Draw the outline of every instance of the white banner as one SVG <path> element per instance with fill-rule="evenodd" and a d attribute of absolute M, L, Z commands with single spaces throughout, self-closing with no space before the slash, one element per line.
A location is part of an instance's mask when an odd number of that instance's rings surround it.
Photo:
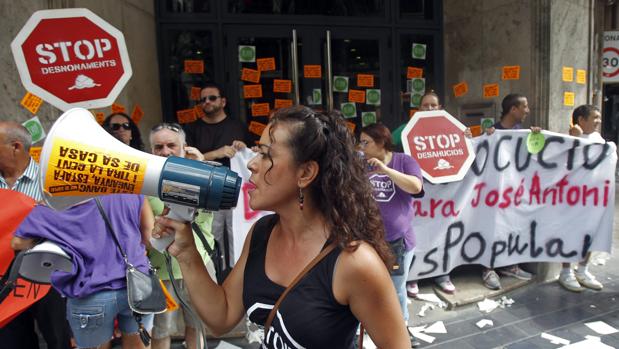
<path fill-rule="evenodd" d="M 425 197 L 414 201 L 415 217 L 412 223 L 417 237 L 414 260 L 409 279 L 426 278 L 445 274 L 457 266 L 465 264 L 480 264 L 497 267 L 525 262 L 562 261 L 578 262 L 589 250 L 611 252 L 615 195 L 615 168 L 617 160 L 615 143 L 596 144 L 584 139 L 544 131 L 547 147 L 536 155 L 529 154 L 525 145 L 529 130 L 497 131 L 491 136 L 482 136 L 472 140 L 477 157 L 463 181 L 434 185 L 424 181 Z M 249 209 L 246 183 L 250 174 L 246 167 L 253 154 L 250 150 L 238 153 L 231 161 L 231 168 L 243 178 L 241 194 L 233 215 L 235 256 L 239 257 L 246 236 L 252 224 L 266 213 Z"/>
<path fill-rule="evenodd" d="M 417 239 L 414 262 L 409 276 L 410 280 L 442 275 L 461 264 L 482 264 L 491 268 L 526 262 L 577 262 L 590 250 L 611 252 L 615 195 L 615 169 L 617 158 L 615 143 L 595 144 L 587 140 L 544 131 L 546 142 L 544 150 L 535 155 L 528 153 L 526 145 L 528 130 L 496 131 L 492 136 L 482 136 L 473 140 L 476 159 L 463 181 L 439 185 L 424 182 L 425 197 L 414 202 L 415 216 L 413 224 Z"/>
<path fill-rule="evenodd" d="M 249 196 L 247 192 L 249 178 L 251 174 L 247 167 L 247 163 L 257 154 L 247 148 L 237 152 L 230 162 L 230 168 L 237 173 L 242 178 L 241 191 L 237 202 L 237 206 L 233 209 L 233 222 L 234 244 L 234 263 L 236 263 L 241 254 L 242 249 L 245 242 L 246 236 L 254 223 L 263 216 L 272 212 L 256 211 L 252 210 L 249 206 Z"/>

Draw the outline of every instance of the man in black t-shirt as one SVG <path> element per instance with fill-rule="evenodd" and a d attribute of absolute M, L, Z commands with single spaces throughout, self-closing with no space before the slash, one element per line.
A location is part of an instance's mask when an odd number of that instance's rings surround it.
<path fill-rule="evenodd" d="M 217 161 L 228 167 L 230 166 L 230 159 L 240 150 L 244 149 L 249 138 L 246 127 L 242 122 L 227 115 L 224 110 L 227 101 L 218 85 L 212 83 L 208 83 L 202 86 L 200 103 L 205 115 L 196 121 L 188 124 L 184 128 L 186 135 L 186 143 L 198 149 L 203 153 L 205 160 Z M 233 264 L 233 253 L 232 210 L 223 210 L 214 213 L 212 228 L 214 235 L 220 246 L 224 247 L 226 264 L 230 269 Z"/>
<path fill-rule="evenodd" d="M 502 112 L 500 120 L 486 130 L 487 134 L 490 135 L 496 130 L 500 130 L 521 129 L 524 121 L 530 112 L 527 99 L 524 95 L 514 93 L 506 95 L 502 102 Z M 486 287 L 493 290 L 497 290 L 501 288 L 500 278 L 494 269 L 484 268 L 482 272 L 482 278 Z M 523 280 L 531 280 L 532 274 L 523 270 L 516 264 L 499 269 L 499 273 L 503 275 L 510 276 Z M 533 126 L 530 130 L 534 133 L 539 133 L 542 128 Z"/>

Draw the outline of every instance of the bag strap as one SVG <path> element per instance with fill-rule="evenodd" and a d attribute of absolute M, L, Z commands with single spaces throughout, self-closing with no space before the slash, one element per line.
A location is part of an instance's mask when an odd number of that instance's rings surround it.
<path fill-rule="evenodd" d="M 128 266 L 132 268 L 134 266 L 129 263 L 128 258 L 124 250 L 120 244 L 115 232 L 107 215 L 99 199 L 100 198 L 96 198 L 94 199 L 101 214 L 104 220 L 106 225 L 112 236 L 114 241 L 118 248 L 127 266 Z"/>
<path fill-rule="evenodd" d="M 214 250 L 208 243 L 205 237 L 203 232 L 200 227 L 196 222 L 192 222 L 191 225 L 194 231 L 202 243 L 206 251 L 210 257 L 213 257 L 213 254 Z"/>
<path fill-rule="evenodd" d="M 285 297 L 304 276 L 319 262 L 336 247 L 336 243 L 331 243 L 320 252 L 296 277 L 280 296 L 270 312 L 265 323 L 264 330 L 265 336 L 267 335 L 277 310 Z"/>

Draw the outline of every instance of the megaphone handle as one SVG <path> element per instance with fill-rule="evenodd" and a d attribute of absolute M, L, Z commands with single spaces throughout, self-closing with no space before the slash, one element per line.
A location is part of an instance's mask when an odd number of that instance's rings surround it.
<path fill-rule="evenodd" d="M 196 210 L 193 208 L 181 205 L 170 203 L 166 203 L 170 209 L 166 217 L 179 221 L 187 222 L 191 222 L 195 215 Z M 157 239 L 150 237 L 151 246 L 158 251 L 163 253 L 167 248 L 174 240 L 176 234 L 173 234 Z"/>

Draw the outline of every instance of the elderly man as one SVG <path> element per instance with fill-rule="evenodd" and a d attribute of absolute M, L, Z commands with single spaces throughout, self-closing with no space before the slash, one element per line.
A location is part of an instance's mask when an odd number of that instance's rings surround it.
<path fill-rule="evenodd" d="M 152 128 L 150 135 L 151 150 L 153 154 L 166 157 L 170 156 L 185 157 L 197 160 L 204 160 L 203 154 L 197 149 L 185 145 L 185 134 L 183 130 L 178 124 L 170 123 L 162 123 Z M 213 250 L 214 240 L 211 230 L 211 226 L 213 218 L 210 212 L 200 211 L 192 224 L 194 229 L 194 239 L 210 274 L 214 278 L 215 271 L 208 252 Z M 170 349 L 170 335 L 175 332 L 178 321 L 176 315 L 181 311 L 168 311 L 162 314 L 155 314 L 152 349 Z M 164 255 L 153 249 L 148 252 L 151 264 L 158 269 L 158 273 L 170 293 L 174 294 L 165 262 Z M 202 325 L 189 317 L 187 313 L 183 312 L 185 327 L 185 341 L 189 349 L 196 348 L 196 328 Z M 172 263 L 172 276 L 180 286 L 183 299 L 189 300 L 182 281 L 182 277 L 178 263 L 173 258 Z M 162 201 L 154 197 L 150 197 L 149 200 L 155 215 L 161 215 L 164 205 Z M 205 239 L 201 239 L 199 234 L 203 234 Z M 204 246 L 205 241 L 209 246 Z"/>
<path fill-rule="evenodd" d="M 39 348 L 37 336 L 34 329 L 34 321 L 36 320 L 39 328 L 47 344 L 47 348 L 54 349 L 65 349 L 70 347 L 70 333 L 68 324 L 65 317 L 66 309 L 65 301 L 53 287 L 48 294 L 0 330 L 0 345 L 7 348 Z M 29 155 L 32 138 L 27 129 L 17 122 L 11 121 L 0 121 L 0 188 L 14 190 L 29 196 L 38 201 L 42 199 L 42 193 L 38 179 L 39 171 L 39 166 Z M 17 246 L 18 249 L 25 249 L 31 247 L 30 243 L 22 246 Z"/>

